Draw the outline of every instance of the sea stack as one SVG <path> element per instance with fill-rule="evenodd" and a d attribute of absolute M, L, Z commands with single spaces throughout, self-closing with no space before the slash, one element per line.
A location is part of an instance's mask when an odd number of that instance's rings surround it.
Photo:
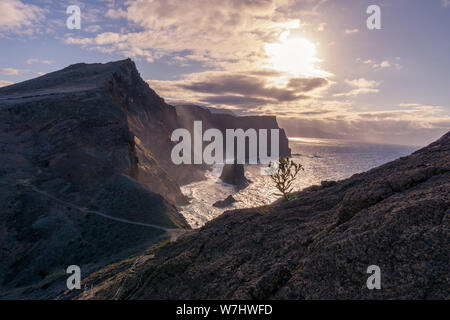
<path fill-rule="evenodd" d="M 222 172 L 220 178 L 223 182 L 234 185 L 238 190 L 244 189 L 245 188 L 249 185 L 250 181 L 245 177 L 245 173 L 243 164 L 239 164 L 233 163 L 235 164 L 225 164 L 222 170 Z"/>

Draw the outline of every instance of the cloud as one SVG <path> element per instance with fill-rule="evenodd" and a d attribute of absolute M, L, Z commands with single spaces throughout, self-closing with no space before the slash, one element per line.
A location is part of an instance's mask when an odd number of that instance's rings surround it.
<path fill-rule="evenodd" d="M 329 81 L 328 80 L 324 78 L 320 78 L 316 77 L 317 78 L 291 78 L 288 83 L 287 87 L 295 90 L 298 92 L 306 93 L 314 90 L 324 88 L 328 86 L 329 85 Z"/>
<path fill-rule="evenodd" d="M 2 68 L 1 70 L 0 68 L 0 73 L 4 74 L 5 75 L 18 75 L 20 74 L 20 70 L 19 69 L 9 68 Z"/>
<path fill-rule="evenodd" d="M 109 8 L 111 9 L 108 9 L 105 15 L 105 16 L 109 18 L 114 19 L 126 18 L 127 17 L 127 13 L 125 10 L 118 8 L 120 9 Z"/>
<path fill-rule="evenodd" d="M 388 60 L 384 60 L 379 63 L 374 63 L 372 66 L 372 68 L 379 70 L 379 69 L 390 68 L 392 66 L 390 62 Z"/>
<path fill-rule="evenodd" d="M 450 7 L 450 0 L 441 0 L 442 5 L 445 7 Z"/>
<path fill-rule="evenodd" d="M 400 63 L 399 64 L 400 58 L 401 57 L 396 57 L 395 59 L 396 63 L 392 63 L 388 60 L 382 60 L 381 62 L 377 62 L 373 60 L 369 59 L 362 61 L 362 59 L 357 59 L 357 61 L 359 61 L 365 64 L 370 65 L 373 69 L 377 70 L 386 69 L 390 68 L 395 67 L 395 69 L 400 70 L 402 67 Z"/>
<path fill-rule="evenodd" d="M 376 62 L 370 59 L 369 59 L 362 62 L 365 64 L 373 64 Z"/>
<path fill-rule="evenodd" d="M 445 107 L 417 104 L 409 105 L 404 107 L 381 111 L 369 112 L 354 112 L 347 108 L 340 108 L 339 113 L 332 107 L 325 113 L 303 112 L 301 117 L 288 116 L 279 118 L 279 123 L 286 131 L 289 136 L 315 137 L 345 139 L 383 143 L 403 144 L 408 145 L 413 141 L 417 145 L 425 145 L 433 141 L 448 131 L 450 127 L 450 116 L 444 114 Z"/>
<path fill-rule="evenodd" d="M 2 87 L 14 84 L 14 82 L 7 81 L 3 80 L 0 80 L 0 87 Z"/>
<path fill-rule="evenodd" d="M 214 96 L 208 96 L 202 99 L 201 102 L 206 103 L 210 105 L 229 106 L 234 106 L 243 108 L 248 109 L 252 109 L 256 107 L 262 106 L 264 105 L 273 104 L 273 101 L 268 99 L 253 97 L 242 96 L 236 95 L 218 95 Z"/>
<path fill-rule="evenodd" d="M 46 64 L 48 65 L 53 63 L 53 61 L 49 60 L 45 60 L 37 58 L 30 58 L 26 60 L 26 63 L 30 65 L 35 63 L 39 63 Z"/>
<path fill-rule="evenodd" d="M 92 33 L 97 33 L 102 29 L 100 25 L 92 25 L 85 28 L 86 33 L 87 32 Z"/>
<path fill-rule="evenodd" d="M 382 61 L 380 64 L 380 68 L 386 68 L 391 66 L 390 62 L 386 60 Z"/>
<path fill-rule="evenodd" d="M 124 28 L 121 32 L 104 32 L 91 37 L 75 37 L 71 35 L 63 40 L 68 44 L 75 44 L 92 49 L 117 53 L 134 58 L 143 58 L 150 62 L 163 57 L 175 57 L 186 52 L 193 57 L 209 57 L 205 63 L 216 67 L 231 64 L 239 64 L 240 66 L 259 65 L 266 57 L 265 44 L 277 42 L 282 32 L 300 27 L 300 20 L 288 18 L 290 14 L 289 8 L 296 3 L 290 0 L 232 0 L 228 1 L 218 0 L 211 0 L 207 2 L 208 10 L 204 8 L 207 3 L 203 0 L 177 1 L 172 0 L 140 0 L 136 1 L 128 1 L 121 7 L 110 8 L 106 13 L 106 17 L 113 19 L 126 19 L 128 27 Z M 313 2 L 309 0 L 299 0 L 310 6 L 314 6 Z"/>
<path fill-rule="evenodd" d="M 361 88 L 367 88 L 374 87 L 380 85 L 376 81 L 368 80 L 364 78 L 360 78 L 358 79 L 350 80 L 346 80 L 346 83 L 350 85 L 351 86 Z"/>
<path fill-rule="evenodd" d="M 298 101 L 312 98 L 319 95 L 321 91 L 326 89 L 331 85 L 330 81 L 324 78 L 288 78 L 285 83 L 277 83 L 273 80 L 279 80 L 280 73 L 269 69 L 259 69 L 261 70 L 237 71 L 209 71 L 191 74 L 186 76 L 181 80 L 173 81 L 168 81 L 148 80 L 149 85 L 153 88 L 161 95 L 171 101 L 179 102 L 181 101 L 193 103 L 208 104 L 221 108 L 225 107 L 251 109 L 266 105 L 278 105 L 281 103 L 294 103 Z"/>
<path fill-rule="evenodd" d="M 379 87 L 381 83 L 376 81 L 368 80 L 364 78 L 358 78 L 360 79 L 349 80 L 345 80 L 346 84 L 354 88 L 350 91 L 345 93 L 340 93 L 333 95 L 337 97 L 341 97 L 345 96 L 347 97 L 352 96 L 356 96 L 361 94 L 374 93 L 378 93 L 379 91 L 378 87 Z"/>
<path fill-rule="evenodd" d="M 359 29 L 355 29 L 357 28 L 353 29 L 345 29 L 345 34 L 349 35 L 350 34 L 358 33 L 359 31 Z"/>
<path fill-rule="evenodd" d="M 0 31 L 6 32 L 21 33 L 33 33 L 32 29 L 33 25 L 42 21 L 43 17 L 43 10 L 38 7 L 33 5 L 25 4 L 18 0 L 2 0 L 0 3 Z"/>
<path fill-rule="evenodd" d="M 280 101 L 290 101 L 297 100 L 300 96 L 300 94 L 309 92 L 327 85 L 328 81 L 321 78 L 296 78 L 290 79 L 287 87 L 279 88 L 274 86 L 270 86 L 264 78 L 260 77 L 248 76 L 240 74 L 226 74 L 220 75 L 210 78 L 205 81 L 195 81 L 188 84 L 182 85 L 183 88 L 192 91 L 213 94 L 220 94 L 231 93 L 249 96 L 264 97 Z"/>

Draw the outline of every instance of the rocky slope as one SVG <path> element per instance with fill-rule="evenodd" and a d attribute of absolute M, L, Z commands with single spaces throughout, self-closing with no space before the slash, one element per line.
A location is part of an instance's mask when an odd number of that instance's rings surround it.
<path fill-rule="evenodd" d="M 44 76 L 0 89 L 0 261 L 0 295 L 37 283 L 47 289 L 49 285 L 46 281 L 56 272 L 73 263 L 82 266 L 103 264 L 117 255 L 122 256 L 169 236 L 165 229 L 190 228 L 174 204 L 187 203 L 177 184 L 154 156 L 171 147 L 170 134 L 177 125 L 176 111 L 155 94 L 140 77 L 132 60 L 124 60 L 106 64 L 77 64 Z M 158 228 L 135 224 L 135 222 L 158 226 Z M 155 143 L 149 148 L 150 140 L 160 141 Z"/>
<path fill-rule="evenodd" d="M 149 250 L 144 256 L 134 261 L 132 268 L 111 266 L 86 279 L 85 283 L 95 285 L 92 289 L 77 295 L 82 299 L 262 299 L 449 299 L 449 284 L 450 143 L 450 132 L 436 142 L 410 155 L 339 182 L 323 182 L 321 186 L 314 186 L 296 194 L 293 200 L 257 208 L 229 211 L 197 230 L 173 243 Z M 367 267 L 375 264 L 381 268 L 381 290 L 367 290 Z"/>

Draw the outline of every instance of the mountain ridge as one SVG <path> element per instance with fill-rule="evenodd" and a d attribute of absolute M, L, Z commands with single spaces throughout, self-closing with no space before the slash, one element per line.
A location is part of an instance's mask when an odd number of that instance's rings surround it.
<path fill-rule="evenodd" d="M 158 149 L 150 150 L 140 129 L 145 123 L 152 135 L 160 141 L 167 141 L 166 149 L 170 148 L 170 133 L 176 125 L 176 112 L 141 79 L 133 62 L 129 59 L 107 64 L 78 64 L 44 76 L 0 89 L 0 228 L 0 257 L 4 262 L 0 268 L 0 284 L 3 296 L 4 292 L 30 291 L 29 295 L 49 294 L 64 285 L 64 281 L 58 282 L 47 280 L 71 264 L 82 265 L 86 272 L 140 250 L 144 247 L 172 236 L 165 229 L 190 229 L 188 224 L 175 205 L 188 202 L 178 185 L 160 164 L 154 154 Z M 139 222 L 143 225 L 126 223 L 125 221 Z M 39 285 L 49 288 L 40 292 Z M 102 212 L 98 216 L 92 212 Z M 153 229 L 150 225 L 160 226 Z"/>

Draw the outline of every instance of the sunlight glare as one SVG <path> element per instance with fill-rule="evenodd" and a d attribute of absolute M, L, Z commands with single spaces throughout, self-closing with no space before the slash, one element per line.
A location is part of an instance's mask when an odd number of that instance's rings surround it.
<path fill-rule="evenodd" d="M 280 41 L 277 43 L 269 43 L 265 45 L 265 51 L 269 58 L 269 66 L 278 71 L 288 73 L 299 78 L 301 76 L 306 77 L 323 76 L 324 72 L 315 66 L 316 64 L 321 61 L 316 55 L 316 46 L 311 42 L 305 38 L 295 37 L 289 38 L 289 30 L 280 35 Z"/>

